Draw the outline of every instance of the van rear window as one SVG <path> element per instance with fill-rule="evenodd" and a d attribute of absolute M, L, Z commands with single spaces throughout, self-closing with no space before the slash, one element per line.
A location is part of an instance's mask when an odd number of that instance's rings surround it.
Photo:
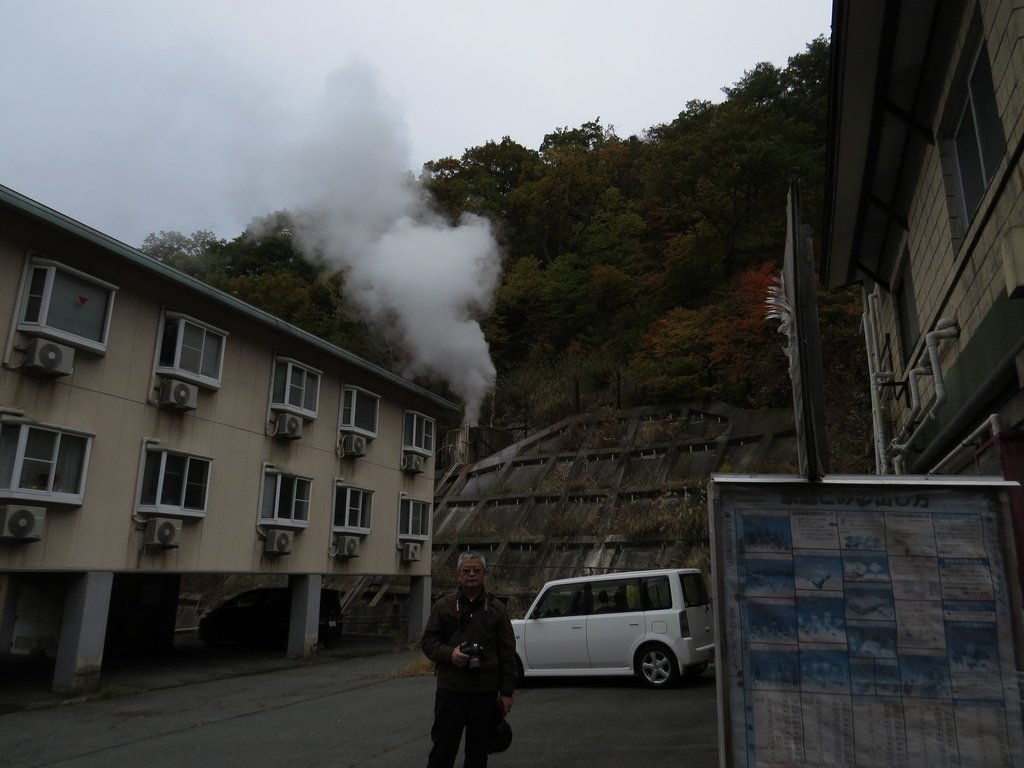
<path fill-rule="evenodd" d="M 696 606 L 707 605 L 710 601 L 702 576 L 696 573 L 691 573 L 687 574 L 680 574 L 684 597 L 685 602 L 687 606 Z"/>

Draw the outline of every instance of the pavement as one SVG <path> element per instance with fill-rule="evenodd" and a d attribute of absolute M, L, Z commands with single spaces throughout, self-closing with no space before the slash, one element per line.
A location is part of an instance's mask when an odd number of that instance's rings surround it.
<path fill-rule="evenodd" d="M 130 695 L 147 691 L 304 666 L 329 663 L 339 659 L 391 654 L 396 656 L 396 664 L 413 664 L 424 658 L 418 648 L 404 638 L 373 636 L 344 636 L 328 648 L 319 648 L 307 658 L 289 659 L 279 650 L 232 647 L 208 649 L 193 635 L 177 636 L 171 650 L 105 657 L 98 686 L 93 690 L 71 694 L 56 693 L 51 690 L 55 659 L 0 654 L 0 714 L 70 705 L 96 699 Z"/>

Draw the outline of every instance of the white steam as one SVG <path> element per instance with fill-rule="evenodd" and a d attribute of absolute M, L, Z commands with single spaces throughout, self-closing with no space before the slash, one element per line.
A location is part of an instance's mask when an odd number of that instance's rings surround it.
<path fill-rule="evenodd" d="M 287 152 L 284 165 L 262 182 L 273 188 L 271 200 L 297 213 L 299 247 L 325 255 L 334 267 L 344 270 L 347 299 L 360 309 L 363 316 L 403 347 L 407 363 L 401 375 L 442 378 L 464 402 L 466 424 L 477 424 L 482 400 L 494 384 L 495 370 L 477 317 L 488 309 L 500 277 L 500 256 L 488 221 L 468 215 L 455 228 L 426 210 L 421 191 L 408 172 L 404 125 L 369 69 L 358 65 L 345 68 L 329 78 L 322 103 L 305 124 L 305 137 Z"/>

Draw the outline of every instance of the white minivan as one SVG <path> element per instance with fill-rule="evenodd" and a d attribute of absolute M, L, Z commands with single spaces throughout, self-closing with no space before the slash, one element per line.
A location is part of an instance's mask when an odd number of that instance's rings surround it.
<path fill-rule="evenodd" d="M 636 675 L 646 684 L 654 688 L 670 687 L 682 677 L 699 675 L 714 658 L 713 610 L 702 573 L 698 569 L 682 568 L 608 574 L 551 581 L 544 585 L 523 619 L 512 621 L 517 643 L 517 661 L 521 677 L 605 675 Z"/>

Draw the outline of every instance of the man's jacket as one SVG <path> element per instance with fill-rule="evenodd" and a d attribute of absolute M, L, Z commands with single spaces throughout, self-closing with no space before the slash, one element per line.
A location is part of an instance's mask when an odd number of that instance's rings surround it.
<path fill-rule="evenodd" d="M 490 594 L 471 601 L 459 591 L 439 599 L 433 607 L 421 641 L 421 650 L 437 664 L 437 687 L 463 692 L 478 692 L 497 690 L 504 696 L 513 696 L 517 677 L 515 654 L 515 638 L 506 608 Z M 451 660 L 452 650 L 464 643 L 476 643 L 482 647 L 481 668 L 474 672 L 465 667 L 456 667 Z"/>

